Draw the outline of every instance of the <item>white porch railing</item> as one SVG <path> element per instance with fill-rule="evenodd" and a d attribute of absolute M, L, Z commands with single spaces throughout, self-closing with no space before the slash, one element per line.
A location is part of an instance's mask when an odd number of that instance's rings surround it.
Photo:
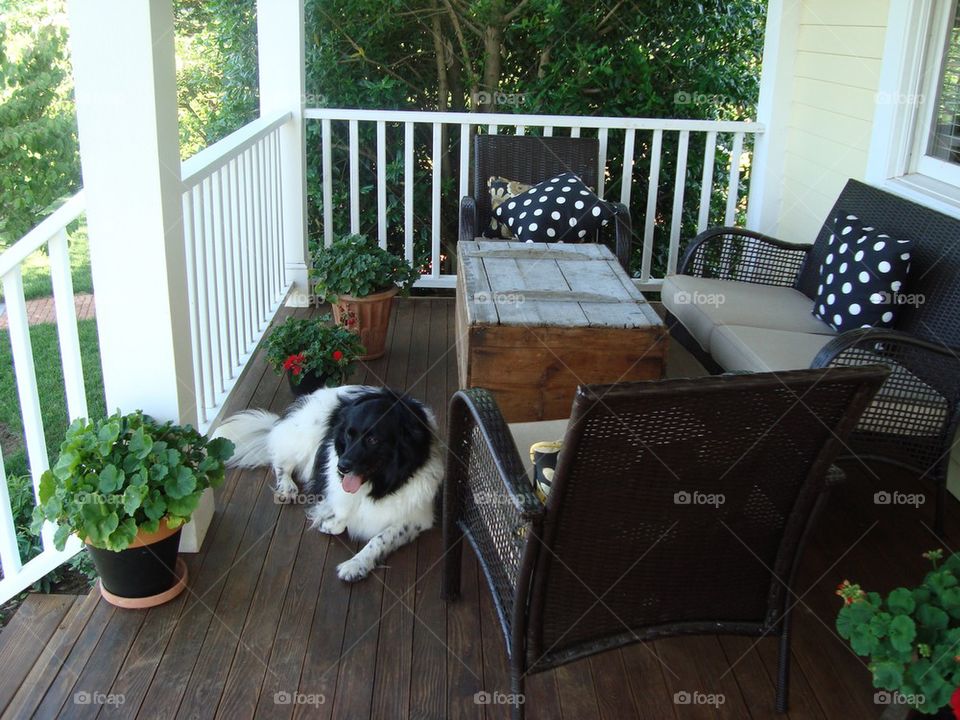
<path fill-rule="evenodd" d="M 201 431 L 213 421 L 288 291 L 282 235 L 282 207 L 278 131 L 292 116 L 288 113 L 255 121 L 182 163 L 185 246 L 187 257 L 190 318 L 197 411 Z M 69 419 L 88 416 L 67 240 L 66 227 L 86 210 L 82 190 L 2 255 L 0 265 L 28 461 L 36 498 L 42 473 L 49 467 L 46 435 L 42 418 L 21 273 L 23 261 L 42 247 L 48 248 Z M 27 563 L 20 557 L 3 459 L 0 453 L 0 561 L 4 577 L 0 582 L 0 603 L 31 585 L 80 550 L 83 544 L 72 537 L 62 553 L 54 548 L 52 524 L 46 524 L 42 535 L 43 551 Z"/>
<path fill-rule="evenodd" d="M 258 119 L 185 161 L 182 167 L 184 228 L 190 300 L 191 324 L 198 419 L 202 430 L 212 423 L 291 286 L 286 278 L 278 130 L 292 117 L 289 112 L 275 117 Z"/>
<path fill-rule="evenodd" d="M 3 284 L 10 339 L 26 446 L 35 499 L 38 497 L 40 477 L 50 467 L 36 376 L 22 276 L 22 264 L 32 253 L 47 247 L 56 312 L 56 322 L 62 361 L 69 420 L 88 416 L 66 229 L 85 209 L 83 192 L 80 191 L 0 256 L 0 276 Z M 41 578 L 82 549 L 82 543 L 73 536 L 62 551 L 57 551 L 53 543 L 54 525 L 46 522 L 41 537 L 43 550 L 40 554 L 26 562 L 20 557 L 3 459 L 0 453 L 0 563 L 4 576 L 0 583 L 0 602 L 5 601 Z"/>
<path fill-rule="evenodd" d="M 526 134 L 528 128 L 540 128 L 547 137 L 558 131 L 576 137 L 589 135 L 599 138 L 598 194 L 603 196 L 607 175 L 606 169 L 611 131 L 623 131 L 621 183 L 619 201 L 629 206 L 638 179 L 635 172 L 635 149 L 641 139 L 649 150 L 645 162 L 648 166 L 644 214 L 634 213 L 634 234 L 643 251 L 638 286 L 645 290 L 658 290 L 663 278 L 653 276 L 654 243 L 658 195 L 664 182 L 673 183 L 673 200 L 669 223 L 667 273 L 677 269 L 683 212 L 696 209 L 698 232 L 707 227 L 714 190 L 714 173 L 718 144 L 724 137 L 729 139 L 729 161 L 723 221 L 733 225 L 740 199 L 740 182 L 746 141 L 764 130 L 758 123 L 662 119 L 502 114 L 485 114 L 339 109 L 305 109 L 304 118 L 321 121 L 323 217 L 324 243 L 329 245 L 336 234 L 360 232 L 360 187 L 361 123 L 374 124 L 377 213 L 377 237 L 382 248 L 387 246 L 387 189 L 388 127 L 397 135 L 402 127 L 404 167 L 403 223 L 404 255 L 408 262 L 414 261 L 414 214 L 420 210 L 429 229 L 431 244 L 431 271 L 416 283 L 421 287 L 455 287 L 456 275 L 441 273 L 441 162 L 444 132 L 459 133 L 459 197 L 471 194 L 471 132 Z M 333 212 L 333 123 L 346 123 L 348 129 L 349 195 L 349 227 L 335 227 Z M 416 125 L 431 126 L 431 146 L 427 149 L 431 170 L 430 209 L 414 207 Z M 703 168 L 700 191 L 695 198 L 685 198 L 689 148 L 703 144 Z M 661 164 L 665 138 L 673 142 L 669 135 L 676 135 L 676 167 L 673 178 L 662 178 Z"/>

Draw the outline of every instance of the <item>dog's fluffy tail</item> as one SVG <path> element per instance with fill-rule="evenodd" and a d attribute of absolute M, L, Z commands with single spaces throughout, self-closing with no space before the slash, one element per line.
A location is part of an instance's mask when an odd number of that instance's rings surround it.
<path fill-rule="evenodd" d="M 280 416 L 263 410 L 246 410 L 230 416 L 214 432 L 213 437 L 223 437 L 232 441 L 235 446 L 234 454 L 227 462 L 228 466 L 250 468 L 271 464 L 271 455 L 269 441 L 270 434 Z"/>

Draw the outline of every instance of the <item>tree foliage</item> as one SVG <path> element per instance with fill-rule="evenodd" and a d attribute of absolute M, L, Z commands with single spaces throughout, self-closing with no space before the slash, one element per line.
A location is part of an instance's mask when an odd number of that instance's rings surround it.
<path fill-rule="evenodd" d="M 0 246 L 5 246 L 17 240 L 47 215 L 64 199 L 80 188 L 80 174 L 76 124 L 72 98 L 72 85 L 65 46 L 66 35 L 55 14 L 48 14 L 62 3 L 26 3 L 18 12 L 6 11 L 0 31 L 0 178 L 4 211 L 0 216 Z"/>

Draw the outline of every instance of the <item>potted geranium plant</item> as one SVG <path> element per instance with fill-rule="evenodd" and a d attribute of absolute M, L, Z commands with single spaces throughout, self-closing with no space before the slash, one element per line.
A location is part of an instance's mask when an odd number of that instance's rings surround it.
<path fill-rule="evenodd" d="M 943 550 L 935 550 L 923 554 L 933 565 L 921 584 L 914 588 L 898 587 L 884 597 L 875 592 L 865 592 L 860 586 L 845 580 L 836 591 L 844 602 L 835 624 L 840 636 L 849 641 L 854 652 L 868 658 L 874 686 L 883 692 L 877 694 L 889 700 L 889 711 L 884 717 L 925 717 L 960 718 L 960 570 L 960 555 L 953 554 L 943 562 Z"/>
<path fill-rule="evenodd" d="M 223 483 L 225 461 L 233 454 L 233 444 L 224 438 L 209 440 L 189 426 L 158 422 L 138 411 L 130 414 L 116 414 L 98 421 L 76 420 L 67 430 L 56 465 L 41 476 L 38 505 L 34 511 L 33 530 L 39 534 L 45 520 L 58 524 L 53 544 L 62 551 L 68 538 L 74 534 L 84 541 L 100 576 L 101 593 L 109 602 L 122 607 L 151 607 L 173 598 L 186 587 L 186 567 L 177 557 L 182 525 L 188 521 L 206 490 Z"/>
<path fill-rule="evenodd" d="M 363 359 L 376 359 L 384 354 L 390 313 L 393 297 L 399 292 L 406 292 L 418 276 L 418 272 L 403 260 L 377 245 L 373 240 L 361 235 L 348 235 L 332 243 L 330 247 L 317 249 L 313 257 L 312 277 L 316 295 L 320 301 L 332 303 L 336 323 L 357 334 L 366 349 Z"/>
<path fill-rule="evenodd" d="M 273 330 L 266 341 L 267 360 L 276 372 L 284 374 L 294 394 L 301 395 L 308 394 L 322 387 L 333 387 L 343 384 L 354 363 L 365 352 L 359 337 L 345 328 L 332 325 L 330 314 L 317 319 L 289 318 Z"/>

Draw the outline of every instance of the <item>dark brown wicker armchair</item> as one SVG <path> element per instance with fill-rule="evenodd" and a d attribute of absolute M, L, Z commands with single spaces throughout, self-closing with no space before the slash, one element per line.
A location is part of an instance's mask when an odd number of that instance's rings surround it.
<path fill-rule="evenodd" d="M 903 304 L 898 310 L 894 329 L 854 330 L 842 333 L 824 347 L 811 364 L 813 368 L 878 363 L 889 365 L 891 374 L 851 438 L 845 457 L 874 458 L 911 470 L 932 481 L 936 490 L 935 532 L 943 534 L 947 476 L 951 454 L 960 423 L 960 221 L 852 179 L 842 191 L 813 245 L 790 243 L 744 229 L 732 227 L 712 228 L 692 240 L 677 271 L 682 274 L 760 284 L 794 287 L 812 299 L 816 296 L 820 265 L 828 251 L 827 241 L 831 233 L 830 219 L 840 213 L 853 213 L 866 224 L 881 229 L 893 238 L 912 240 L 911 267 L 905 290 L 923 302 Z M 669 320 L 672 334 L 714 372 L 722 371 L 677 324 Z"/>
<path fill-rule="evenodd" d="M 597 189 L 599 146 L 597 139 L 587 138 L 519 136 L 480 135 L 475 138 L 474 195 L 462 197 L 460 208 L 459 239 L 471 241 L 476 239 L 491 220 L 491 204 L 487 186 L 488 178 L 498 176 L 528 184 L 536 184 L 553 175 L 563 172 L 574 172 L 588 185 Z M 614 234 L 616 257 L 629 273 L 632 231 L 629 210 L 624 204 L 613 202 L 612 206 L 615 212 Z"/>
<path fill-rule="evenodd" d="M 524 692 L 524 676 L 636 641 L 683 634 L 738 634 L 780 637 L 777 708 L 786 710 L 791 609 L 797 598 L 790 585 L 807 535 L 826 494 L 830 465 L 888 371 L 875 366 L 597 386 L 580 386 L 546 505 L 535 496 L 508 429 L 491 395 L 483 389 L 460 390 L 451 401 L 448 462 L 443 504 L 444 560 L 443 593 L 448 600 L 459 595 L 461 552 L 456 546 L 464 535 L 476 552 L 487 579 L 507 643 L 514 694 Z"/>

